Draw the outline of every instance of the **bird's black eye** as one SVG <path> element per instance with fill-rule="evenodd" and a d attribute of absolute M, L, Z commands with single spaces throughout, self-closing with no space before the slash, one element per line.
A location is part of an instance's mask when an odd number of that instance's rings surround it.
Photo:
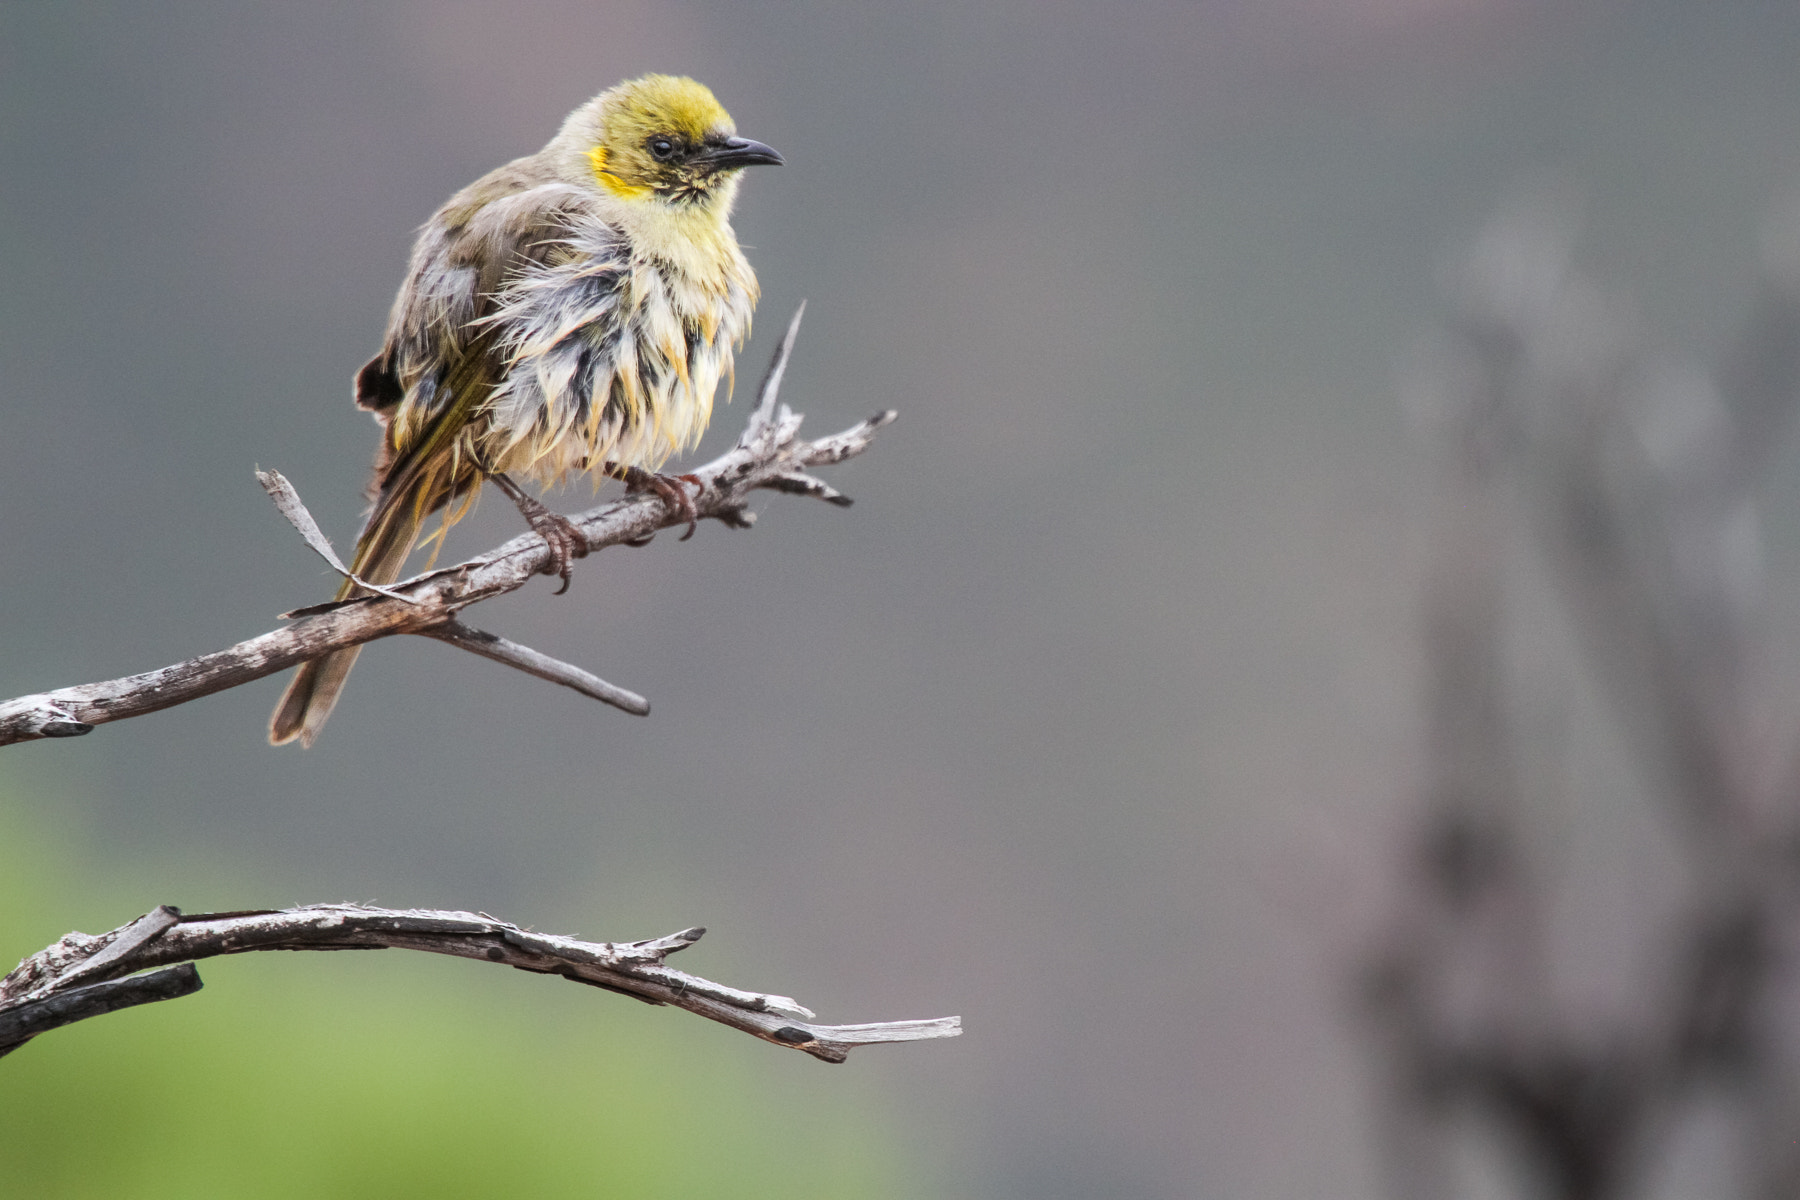
<path fill-rule="evenodd" d="M 658 136 L 650 139 L 648 147 L 653 157 L 660 161 L 667 161 L 675 155 L 676 146 L 673 140 L 667 137 Z"/>

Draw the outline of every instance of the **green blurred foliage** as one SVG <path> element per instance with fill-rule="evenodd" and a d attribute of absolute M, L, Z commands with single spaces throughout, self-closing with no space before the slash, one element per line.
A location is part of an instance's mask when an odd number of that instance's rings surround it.
<path fill-rule="evenodd" d="M 0 1195 L 28 1197 L 493 1197 L 876 1197 L 900 1194 L 896 1155 L 883 1137 L 891 1122 L 847 1074 L 830 1111 L 822 1111 L 816 1079 L 802 1096 L 789 1054 L 679 1013 L 555 981 L 429 956 L 381 953 L 247 955 L 202 963 L 206 988 L 198 995 L 118 1013 L 48 1033 L 0 1061 Z M 76 843 L 0 800 L 0 953 L 6 964 L 51 942 L 83 917 L 108 909 L 86 932 L 129 919 L 145 907 L 134 881 L 90 878 Z"/>

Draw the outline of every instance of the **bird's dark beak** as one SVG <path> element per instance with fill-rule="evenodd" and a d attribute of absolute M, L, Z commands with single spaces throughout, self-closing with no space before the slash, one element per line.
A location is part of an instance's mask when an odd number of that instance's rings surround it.
<path fill-rule="evenodd" d="M 704 153 L 705 160 L 715 169 L 728 169 L 760 164 L 781 165 L 784 161 L 781 155 L 771 147 L 750 139 L 733 136 L 719 143 L 709 145 Z"/>

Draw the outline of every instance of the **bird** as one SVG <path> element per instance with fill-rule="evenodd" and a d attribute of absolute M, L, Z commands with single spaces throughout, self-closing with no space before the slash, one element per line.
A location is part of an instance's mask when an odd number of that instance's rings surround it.
<path fill-rule="evenodd" d="M 651 74 L 619 83 L 573 110 L 543 149 L 495 169 L 453 195 L 420 229 L 379 350 L 354 376 L 354 399 L 383 429 L 367 511 L 350 572 L 370 584 L 395 582 L 431 514 L 444 512 L 437 538 L 472 507 L 484 481 L 494 481 L 551 548 L 545 571 L 569 585 L 570 561 L 588 552 L 580 530 L 522 489 L 521 478 L 551 487 L 580 472 L 619 478 L 635 490 L 655 490 L 694 528 L 694 509 L 682 482 L 657 471 L 671 455 L 694 444 L 708 425 L 718 384 L 732 378 L 734 354 L 748 334 L 759 285 L 729 222 L 744 167 L 784 162 L 772 147 L 738 135 L 732 119 L 707 86 L 685 76 Z M 270 719 L 269 741 L 312 745 L 337 700 L 359 651 L 353 646 L 301 664 Z M 337 600 L 368 594 L 347 578 Z"/>

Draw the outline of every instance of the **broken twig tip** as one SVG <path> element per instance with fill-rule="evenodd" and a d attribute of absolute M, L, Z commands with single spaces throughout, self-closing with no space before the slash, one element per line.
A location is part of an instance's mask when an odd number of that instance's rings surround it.
<path fill-rule="evenodd" d="M 342 562 L 289 481 L 276 470 L 263 471 L 259 467 L 255 472 L 258 481 L 275 504 L 278 510 L 301 535 L 308 545 L 338 573 L 366 590 L 411 604 L 422 603 L 409 595 L 363 580 Z"/>

